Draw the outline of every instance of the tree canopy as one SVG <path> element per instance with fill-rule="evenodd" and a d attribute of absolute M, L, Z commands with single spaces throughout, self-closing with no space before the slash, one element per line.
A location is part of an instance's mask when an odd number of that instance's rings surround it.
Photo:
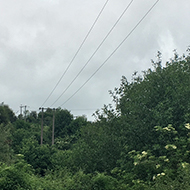
<path fill-rule="evenodd" d="M 124 75 L 121 80 L 121 85 L 110 92 L 113 102 L 94 113 L 96 121 L 90 123 L 83 115 L 76 118 L 68 110 L 59 108 L 54 111 L 50 109 L 44 110 L 44 134 L 43 145 L 40 145 L 41 119 L 42 112 L 38 113 L 34 112 L 27 114 L 26 119 L 16 117 L 9 107 L 5 105 L 0 106 L 0 189 L 8 190 L 11 189 L 19 189 L 78 190 L 116 190 L 183 189 L 190 189 L 190 103 L 189 99 L 190 91 L 190 55 L 180 57 L 175 51 L 174 57 L 163 66 L 161 59 L 161 53 L 158 51 L 158 61 L 152 61 L 153 67 L 146 70 L 141 73 L 135 72 L 130 82 Z M 52 119 L 55 112 L 55 141 L 54 145 L 51 144 L 52 132 Z"/>

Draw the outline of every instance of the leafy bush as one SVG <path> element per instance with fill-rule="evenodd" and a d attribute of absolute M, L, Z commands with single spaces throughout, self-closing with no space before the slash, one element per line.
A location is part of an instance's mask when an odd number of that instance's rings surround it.
<path fill-rule="evenodd" d="M 32 171 L 31 166 L 25 162 L 22 158 L 18 158 L 17 162 L 16 163 L 9 166 L 5 164 L 1 163 L 0 168 L 0 189 L 5 190 L 16 190 L 27 189 L 32 190 L 34 186 L 32 179 L 34 178 Z M 22 157 L 22 155 L 18 155 L 18 157 Z"/>

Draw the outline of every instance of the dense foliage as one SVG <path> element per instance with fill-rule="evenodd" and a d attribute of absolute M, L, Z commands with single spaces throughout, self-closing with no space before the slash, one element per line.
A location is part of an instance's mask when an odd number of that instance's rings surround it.
<path fill-rule="evenodd" d="M 43 145 L 40 144 L 41 122 L 42 113 L 31 112 L 26 114 L 26 119 L 22 116 L 16 117 L 9 107 L 3 104 L 0 107 L 0 189 L 5 190 L 19 189 L 42 190 L 116 190 L 179 189 L 190 189 L 190 102 L 189 98 L 190 94 L 190 55 L 179 57 L 176 52 L 174 58 L 167 62 L 164 68 L 161 64 L 161 53 L 158 51 L 158 59 L 156 62 L 152 61 L 153 65 L 153 69 L 149 69 L 140 75 L 135 72 L 130 82 L 123 76 L 119 87 L 109 93 L 113 98 L 113 104 L 106 105 L 94 114 L 96 121 L 91 123 L 83 116 L 75 118 L 69 111 L 59 108 L 55 110 L 48 109 L 44 111 Z M 52 146 L 52 119 L 55 112 L 55 142 Z"/>

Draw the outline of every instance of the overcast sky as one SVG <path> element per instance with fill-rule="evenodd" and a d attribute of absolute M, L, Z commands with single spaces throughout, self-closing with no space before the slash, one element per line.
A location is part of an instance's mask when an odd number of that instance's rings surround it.
<path fill-rule="evenodd" d="M 153 9 L 136 29 L 132 33 L 122 45 L 96 74 L 88 82 L 79 92 L 63 105 L 63 103 L 69 98 L 80 88 L 117 47 L 121 42 L 131 31 L 144 15 L 157 0 L 134 0 L 129 8 L 111 33 L 85 68 L 72 84 L 66 91 L 65 90 L 86 63 L 113 26 L 124 10 L 132 0 L 109 0 L 105 8 L 87 39 L 66 73 L 63 75 L 96 18 L 106 1 L 104 0 L 0 0 L 0 101 L 9 105 L 11 109 L 18 114 L 20 105 L 27 105 L 28 111 L 37 110 L 43 105 L 45 107 L 60 107 L 70 110 L 75 116 L 85 115 L 91 120 L 91 116 L 97 109 L 101 109 L 104 104 L 113 103 L 108 91 L 120 86 L 121 75 L 125 76 L 130 80 L 134 71 L 141 71 L 152 67 L 151 59 L 156 60 L 157 51 L 162 51 L 163 64 L 173 56 L 173 50 L 176 49 L 180 55 L 185 52 L 190 43 L 190 0 L 160 0 Z M 62 75 L 63 77 L 59 84 L 47 101 L 43 104 L 54 88 Z M 65 91 L 61 97 L 59 96 Z"/>

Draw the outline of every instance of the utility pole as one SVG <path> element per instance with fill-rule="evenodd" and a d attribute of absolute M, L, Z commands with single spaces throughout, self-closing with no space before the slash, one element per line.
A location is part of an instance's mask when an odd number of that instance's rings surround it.
<path fill-rule="evenodd" d="M 55 116 L 55 108 L 53 108 L 53 119 L 52 132 L 52 145 L 54 145 L 54 130 Z"/>
<path fill-rule="evenodd" d="M 44 109 L 47 109 L 42 107 L 41 109 L 41 107 L 38 109 L 42 110 L 42 114 L 41 123 L 41 146 L 43 143 L 43 113 Z"/>
<path fill-rule="evenodd" d="M 44 118 L 43 117 L 44 109 L 49 109 L 47 108 L 40 107 L 39 109 L 42 110 L 41 126 L 41 146 L 43 143 L 43 122 Z M 54 145 L 54 130 L 55 116 L 55 108 L 53 108 L 53 118 L 52 133 L 52 145 Z"/>
<path fill-rule="evenodd" d="M 22 117 L 22 109 L 23 107 L 21 103 L 20 110 L 20 114 Z"/>
<path fill-rule="evenodd" d="M 25 104 L 24 108 L 25 108 L 24 115 L 24 119 L 26 122 L 26 108 L 27 106 Z"/>
<path fill-rule="evenodd" d="M 27 106 L 26 105 L 24 106 L 23 107 L 21 103 L 20 110 L 20 115 L 22 119 L 22 108 L 25 108 L 24 114 L 25 116 L 25 122 L 26 120 L 26 108 Z"/>
<path fill-rule="evenodd" d="M 24 119 L 26 122 L 26 110 L 27 106 L 26 105 L 24 106 L 23 107 L 21 103 L 20 110 L 20 115 L 22 119 L 22 108 L 26 108 L 24 110 Z"/>

